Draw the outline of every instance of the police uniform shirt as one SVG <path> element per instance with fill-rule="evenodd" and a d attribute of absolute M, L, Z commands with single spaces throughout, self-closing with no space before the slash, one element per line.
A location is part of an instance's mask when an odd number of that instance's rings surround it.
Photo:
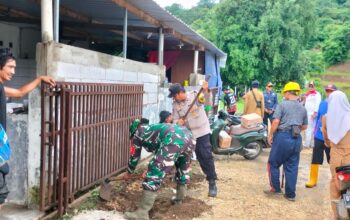
<path fill-rule="evenodd" d="M 276 107 L 278 103 L 277 96 L 277 94 L 276 93 L 271 91 L 272 92 L 265 91 L 263 95 L 264 95 L 265 107 L 265 109 L 273 109 L 273 111 Z"/>
<path fill-rule="evenodd" d="M 308 124 L 307 113 L 305 108 L 296 100 L 286 100 L 279 104 L 278 104 L 273 117 L 280 120 L 280 122 L 278 128 L 280 130 L 284 130 L 289 129 L 294 125 L 300 125 L 298 126 L 306 125 Z"/>
<path fill-rule="evenodd" d="M 186 122 L 185 125 L 192 133 L 195 139 L 196 138 L 197 138 L 205 135 L 210 133 L 211 132 L 208 118 L 205 112 L 204 108 L 203 103 L 196 101 L 196 103 L 192 108 L 186 118 Z M 187 97 L 185 101 L 180 102 L 174 101 L 173 104 L 173 117 L 174 121 L 175 121 L 179 119 L 185 115 L 191 104 L 195 98 L 198 92 L 194 91 L 192 92 L 188 92 L 186 93 Z M 205 99 L 205 104 L 209 106 L 211 98 L 211 93 L 204 93 Z"/>

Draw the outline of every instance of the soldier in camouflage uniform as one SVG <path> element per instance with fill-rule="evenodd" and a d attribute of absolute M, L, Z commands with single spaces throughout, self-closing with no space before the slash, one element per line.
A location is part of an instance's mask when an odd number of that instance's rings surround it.
<path fill-rule="evenodd" d="M 143 147 L 149 152 L 153 152 L 154 156 L 149 163 L 148 169 L 142 185 L 144 190 L 140 205 L 135 212 L 127 212 L 125 214 L 128 219 L 149 219 L 148 211 L 152 208 L 158 191 L 165 176 L 170 173 L 175 164 L 176 169 L 177 191 L 176 198 L 172 201 L 175 203 L 181 203 L 185 195 L 186 184 L 188 183 L 191 166 L 190 167 L 191 162 L 192 152 L 195 146 L 193 142 L 192 135 L 190 131 L 184 127 L 179 126 L 175 124 L 164 123 L 151 125 L 141 124 L 140 120 L 136 119 L 132 123 L 130 127 L 130 136 L 132 143 L 128 167 L 128 172 L 127 176 L 131 175 L 134 171 L 140 159 L 142 147 Z"/>

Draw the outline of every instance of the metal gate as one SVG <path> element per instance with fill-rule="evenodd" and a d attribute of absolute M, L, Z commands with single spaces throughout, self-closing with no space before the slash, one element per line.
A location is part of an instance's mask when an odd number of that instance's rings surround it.
<path fill-rule="evenodd" d="M 56 209 L 61 217 L 78 192 L 85 190 L 106 178 L 122 170 L 127 166 L 129 143 L 129 125 L 132 120 L 142 116 L 143 91 L 143 85 L 126 85 L 59 82 L 53 89 L 43 83 L 41 93 L 42 100 L 41 105 L 42 118 L 41 123 L 41 166 L 40 189 L 40 209 L 44 211 Z"/>

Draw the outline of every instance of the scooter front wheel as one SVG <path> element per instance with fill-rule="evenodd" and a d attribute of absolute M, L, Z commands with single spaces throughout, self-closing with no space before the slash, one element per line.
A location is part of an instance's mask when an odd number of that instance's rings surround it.
<path fill-rule="evenodd" d="M 245 154 L 244 153 L 243 157 L 248 160 L 252 160 L 256 158 L 261 154 L 262 150 L 263 147 L 261 142 L 257 141 L 247 144 L 244 148 Z"/>

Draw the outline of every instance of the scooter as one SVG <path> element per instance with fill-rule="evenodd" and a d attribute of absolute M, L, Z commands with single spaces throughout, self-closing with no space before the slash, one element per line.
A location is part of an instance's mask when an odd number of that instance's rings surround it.
<path fill-rule="evenodd" d="M 262 124 L 254 128 L 247 129 L 240 126 L 240 119 L 238 124 L 238 120 L 230 120 L 238 116 L 228 117 L 227 113 L 220 111 L 218 117 L 218 119 L 211 124 L 211 128 L 212 132 L 211 137 L 212 150 L 214 154 L 223 155 L 227 155 L 238 154 L 244 157 L 245 159 L 252 160 L 256 158 L 261 154 L 263 147 L 267 145 L 266 141 L 267 139 L 267 130 L 266 126 Z M 219 133 L 224 129 L 232 138 L 231 144 L 229 148 L 219 148 Z"/>
<path fill-rule="evenodd" d="M 340 191 L 341 191 L 341 196 L 340 200 L 336 203 L 337 213 L 338 219 L 342 220 L 346 220 L 350 219 L 350 165 L 346 165 L 346 166 L 337 167 L 336 170 L 336 175 Z"/>

